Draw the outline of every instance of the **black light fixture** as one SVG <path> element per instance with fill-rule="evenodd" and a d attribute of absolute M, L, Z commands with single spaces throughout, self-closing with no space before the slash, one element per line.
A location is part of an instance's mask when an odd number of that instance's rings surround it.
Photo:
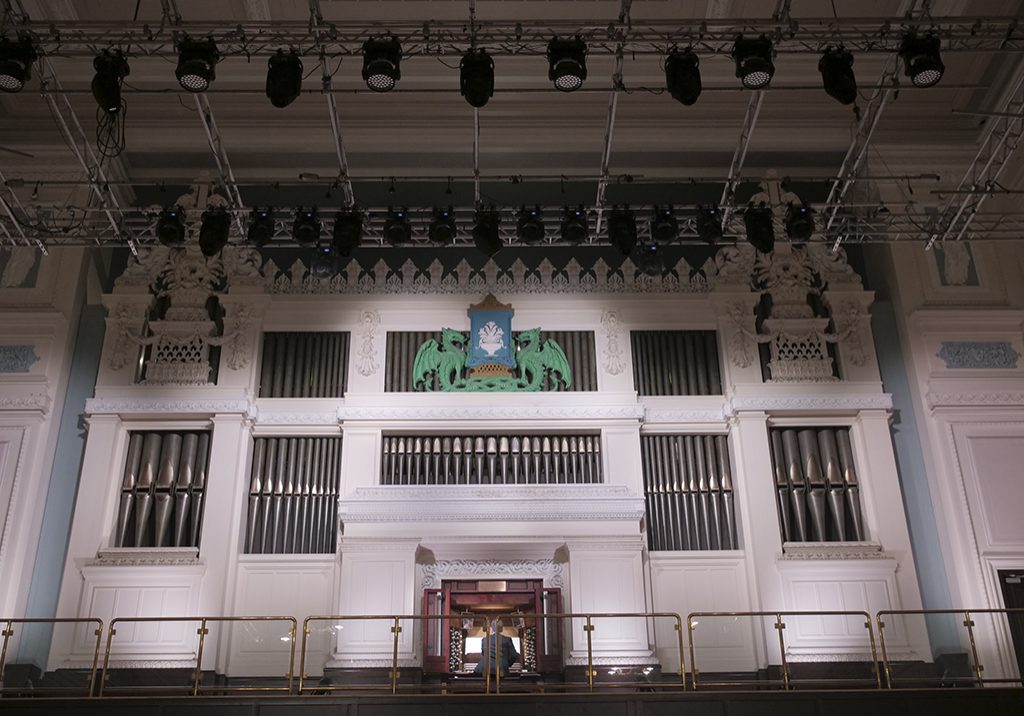
<path fill-rule="evenodd" d="M 275 223 L 273 209 L 269 207 L 264 208 L 254 208 L 251 213 L 247 233 L 248 242 L 258 247 L 266 246 L 273 239 L 275 231 Z"/>
<path fill-rule="evenodd" d="M 717 206 L 698 206 L 698 211 L 696 219 L 696 231 L 701 240 L 709 244 L 713 244 L 723 237 L 723 229 L 721 211 Z"/>
<path fill-rule="evenodd" d="M 562 240 L 573 244 L 580 244 L 587 240 L 589 233 L 587 213 L 582 204 L 576 207 L 564 207 L 560 227 L 560 232 Z"/>
<path fill-rule="evenodd" d="M 230 231 L 230 213 L 222 206 L 211 206 L 202 214 L 199 235 L 199 246 L 203 254 L 208 257 L 216 255 L 227 245 Z"/>
<path fill-rule="evenodd" d="M 607 221 L 607 231 L 610 242 L 620 253 L 627 256 L 631 254 L 636 245 L 638 236 L 636 220 L 634 212 L 628 209 L 628 206 L 613 208 L 609 213 Z"/>
<path fill-rule="evenodd" d="M 20 92 L 31 76 L 32 63 L 39 57 L 38 52 L 31 39 L 26 36 L 22 36 L 15 40 L 0 37 L 0 90 L 9 93 Z"/>
<path fill-rule="evenodd" d="M 163 208 L 158 217 L 155 230 L 157 237 L 161 244 L 174 248 L 183 246 L 185 242 L 186 231 L 184 219 L 184 210 L 179 206 Z"/>
<path fill-rule="evenodd" d="M 460 63 L 460 90 L 462 95 L 471 106 L 478 108 L 485 106 L 493 94 L 494 88 L 494 61 L 483 49 L 470 49 L 463 57 Z"/>
<path fill-rule="evenodd" d="M 94 58 L 93 65 L 96 73 L 91 84 L 92 93 L 100 110 L 108 114 L 116 114 L 121 110 L 122 106 L 121 90 L 124 77 L 128 75 L 130 71 L 129 66 L 122 52 L 118 49 L 105 49 Z"/>
<path fill-rule="evenodd" d="M 500 237 L 500 214 L 492 205 L 490 208 L 478 208 L 475 214 L 475 219 L 472 234 L 476 248 L 487 256 L 494 256 L 503 246 Z"/>
<path fill-rule="evenodd" d="M 748 206 L 744 213 L 744 221 L 747 240 L 756 250 L 762 253 L 772 253 L 775 240 L 773 222 L 773 213 L 770 207 L 764 204 Z"/>
<path fill-rule="evenodd" d="M 656 242 L 667 243 L 675 240 L 678 235 L 678 221 L 672 206 L 660 207 L 656 205 L 654 208 L 651 221 L 651 236 Z"/>
<path fill-rule="evenodd" d="M 517 236 L 524 242 L 530 244 L 538 242 L 544 239 L 545 231 L 543 219 L 543 215 L 539 206 L 528 208 L 524 206 L 518 213 L 517 222 Z"/>
<path fill-rule="evenodd" d="M 412 227 L 409 220 L 407 208 L 403 207 L 395 208 L 389 207 L 385 220 L 383 228 L 383 234 L 385 239 L 392 245 L 397 245 L 409 242 L 412 237 Z"/>
<path fill-rule="evenodd" d="M 811 238 L 815 227 L 813 210 L 802 203 L 789 203 L 784 219 L 785 230 L 789 238 L 796 241 L 805 241 Z"/>
<path fill-rule="evenodd" d="M 327 241 L 318 243 L 310 264 L 310 273 L 313 278 L 322 280 L 329 279 L 337 273 L 337 262 L 336 253 L 333 244 Z"/>
<path fill-rule="evenodd" d="M 560 39 L 556 37 L 549 43 L 547 51 L 547 58 L 549 62 L 549 80 L 553 82 L 556 89 L 565 92 L 571 92 L 580 88 L 587 76 L 586 61 L 587 49 L 586 45 L 580 38 L 568 39 Z"/>
<path fill-rule="evenodd" d="M 457 225 L 455 219 L 454 210 L 452 206 L 446 207 L 434 207 L 432 214 L 432 219 L 428 227 L 428 237 L 432 242 L 440 244 L 449 244 L 456 238 L 457 232 Z"/>
<path fill-rule="evenodd" d="M 363 215 L 357 208 L 353 207 L 341 211 L 336 216 L 332 234 L 333 247 L 336 253 L 341 256 L 349 256 L 360 243 L 363 233 Z"/>
<path fill-rule="evenodd" d="M 271 56 L 268 62 L 268 68 L 266 82 L 266 95 L 274 107 L 285 108 L 301 95 L 301 86 L 303 74 L 303 63 L 297 53 L 293 49 L 286 52 L 282 49 L 278 49 L 275 55 Z"/>
<path fill-rule="evenodd" d="M 826 93 L 842 104 L 847 105 L 853 104 L 857 98 L 857 84 L 852 66 L 854 59 L 852 54 L 843 47 L 830 47 L 823 52 L 818 66 Z"/>
<path fill-rule="evenodd" d="M 693 105 L 699 97 L 702 91 L 702 85 L 699 67 L 699 57 L 690 49 L 680 51 L 673 49 L 666 58 L 665 63 L 666 86 L 671 96 L 678 101 L 687 106 Z"/>
<path fill-rule="evenodd" d="M 645 274 L 651 276 L 663 276 L 665 269 L 664 260 L 658 243 L 653 241 L 644 241 L 639 245 L 635 262 L 640 271 Z"/>
<path fill-rule="evenodd" d="M 198 93 L 206 91 L 215 78 L 215 67 L 220 58 L 220 54 L 213 39 L 196 40 L 186 36 L 179 41 L 177 48 L 179 56 L 176 71 L 176 76 L 181 87 L 189 92 Z"/>
<path fill-rule="evenodd" d="M 308 246 L 315 245 L 319 242 L 321 231 L 321 224 L 316 206 L 308 208 L 299 208 L 295 215 L 292 228 L 292 237 L 297 243 Z"/>
<path fill-rule="evenodd" d="M 900 47 L 899 53 L 903 63 L 906 76 L 911 78 L 914 87 L 925 88 L 936 85 L 941 79 L 945 70 L 940 54 L 940 40 L 938 36 L 930 33 L 923 36 L 919 36 L 913 32 L 905 34 Z"/>
<path fill-rule="evenodd" d="M 740 78 L 744 87 L 748 89 L 763 89 L 769 85 L 775 71 L 772 56 L 773 50 L 772 43 L 764 36 L 757 38 L 745 38 L 741 35 L 737 38 L 732 51 L 732 56 L 736 64 L 736 77 Z"/>
<path fill-rule="evenodd" d="M 369 89 L 378 92 L 386 92 L 392 90 L 401 77 L 400 64 L 402 53 L 401 46 L 397 38 L 391 35 L 371 38 L 363 44 L 363 61 L 362 76 Z"/>

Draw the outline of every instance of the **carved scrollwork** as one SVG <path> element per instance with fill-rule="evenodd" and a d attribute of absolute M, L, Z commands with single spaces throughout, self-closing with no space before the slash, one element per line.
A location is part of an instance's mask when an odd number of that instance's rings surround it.
<path fill-rule="evenodd" d="M 357 370 L 362 375 L 367 377 L 376 373 L 380 367 L 377 360 L 376 341 L 376 333 L 381 321 L 379 312 L 367 310 L 362 312 L 360 316 L 361 336 Z"/>

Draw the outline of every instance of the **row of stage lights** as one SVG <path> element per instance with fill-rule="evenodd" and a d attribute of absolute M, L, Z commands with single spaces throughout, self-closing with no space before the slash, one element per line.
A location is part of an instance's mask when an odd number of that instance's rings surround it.
<path fill-rule="evenodd" d="M 357 208 L 342 209 L 335 217 L 330 240 L 322 240 L 323 226 L 317 208 L 300 208 L 293 217 L 291 237 L 298 245 L 316 248 L 322 253 L 348 257 L 364 238 L 365 214 Z M 678 240 L 680 230 L 677 212 L 671 207 L 654 207 L 650 220 L 650 241 L 639 242 L 636 212 L 625 206 L 616 206 L 607 211 L 607 233 L 610 243 L 624 255 L 631 255 L 640 243 L 641 253 Z M 228 244 L 232 214 L 223 206 L 212 206 L 202 214 L 198 242 L 203 255 L 214 256 Z M 771 253 L 775 243 L 774 212 L 768 205 L 749 205 L 742 213 L 747 241 L 761 253 Z M 500 211 L 492 206 L 477 208 L 471 232 L 475 247 L 491 257 L 502 248 Z M 161 243 L 170 247 L 184 247 L 187 235 L 184 209 L 172 207 L 161 211 L 156 223 L 156 236 Z M 590 230 L 586 208 L 581 206 L 563 208 L 560 219 L 560 238 L 566 243 L 578 245 L 588 241 Z M 427 231 L 428 240 L 439 246 L 451 245 L 459 233 L 454 207 L 433 208 Z M 413 240 L 413 226 L 407 209 L 390 207 L 385 216 L 382 231 L 383 239 L 393 247 L 408 244 Z M 541 207 L 523 207 L 516 213 L 516 235 L 525 245 L 536 245 L 547 237 Z M 271 244 L 275 236 L 275 214 L 272 208 L 255 208 L 249 217 L 247 239 L 251 245 L 261 248 Z M 807 241 L 815 230 L 813 210 L 802 204 L 789 204 L 783 222 L 788 237 L 795 241 Z M 723 235 L 722 211 L 716 206 L 699 207 L 694 218 L 697 235 L 708 244 L 715 244 Z"/>
<path fill-rule="evenodd" d="M 206 92 L 215 78 L 215 68 L 221 56 L 214 40 L 184 37 L 177 42 L 178 60 L 175 74 L 181 87 L 192 93 Z M 370 90 L 386 93 L 395 87 L 401 76 L 402 49 L 398 39 L 388 34 L 364 42 L 362 76 Z M 917 87 L 931 87 L 941 79 L 945 69 L 940 54 L 940 40 L 935 34 L 905 33 L 899 51 L 906 74 Z M 737 75 L 746 89 L 765 89 L 775 73 L 773 44 L 767 37 L 748 38 L 738 37 L 731 52 Z M 587 43 L 580 38 L 552 40 L 547 47 L 550 80 L 558 91 L 571 92 L 580 88 L 587 77 Z M 102 112 L 117 113 L 121 108 L 121 84 L 130 71 L 126 56 L 118 49 L 104 49 L 94 60 L 93 94 Z M 280 50 L 269 58 L 265 94 L 275 107 L 285 108 L 301 94 L 303 62 L 295 50 Z M 694 105 L 702 91 L 699 56 L 691 49 L 673 49 L 665 58 L 666 87 L 671 96 L 685 105 Z M 829 46 L 818 61 L 825 92 L 842 104 L 852 104 L 857 98 L 857 84 L 853 69 L 853 55 L 841 46 Z M 0 39 L 0 91 L 19 92 L 30 78 L 32 64 L 39 56 L 39 49 L 27 35 L 14 40 Z M 472 107 L 484 107 L 494 92 L 494 61 L 484 49 L 470 49 L 460 62 L 460 92 Z"/>

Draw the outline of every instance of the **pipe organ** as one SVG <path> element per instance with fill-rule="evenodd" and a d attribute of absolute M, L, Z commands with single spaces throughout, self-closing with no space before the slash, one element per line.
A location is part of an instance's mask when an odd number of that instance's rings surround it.
<path fill-rule="evenodd" d="M 631 331 L 630 338 L 633 362 L 634 385 L 640 396 L 678 396 L 722 394 L 722 387 L 716 331 L 677 331 L 665 330 L 661 331 Z"/>
<path fill-rule="evenodd" d="M 336 398 L 345 395 L 349 349 L 349 334 L 345 332 L 268 332 L 264 334 L 259 391 L 259 397 L 278 398 Z"/>

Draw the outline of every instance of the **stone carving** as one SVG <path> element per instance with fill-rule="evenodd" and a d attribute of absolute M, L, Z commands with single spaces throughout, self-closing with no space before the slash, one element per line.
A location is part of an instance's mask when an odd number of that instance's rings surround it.
<path fill-rule="evenodd" d="M 514 560 L 510 561 L 488 560 L 481 561 L 471 560 L 462 560 L 440 561 L 422 565 L 422 588 L 438 588 L 443 578 L 506 577 L 510 576 L 533 577 L 542 577 L 546 586 L 560 588 L 565 586 L 563 575 L 563 564 L 550 559 L 539 560 Z"/>
<path fill-rule="evenodd" d="M 617 311 L 605 311 L 601 319 L 602 328 L 605 335 L 605 345 L 603 353 L 605 371 L 611 375 L 619 375 L 624 369 L 622 350 L 620 343 L 621 336 L 621 327 Z"/>
<path fill-rule="evenodd" d="M 744 244 L 721 248 L 715 256 L 712 273 L 709 277 L 715 288 L 721 288 L 725 286 L 749 288 L 756 258 L 756 253 L 752 246 Z"/>
<path fill-rule="evenodd" d="M 137 255 L 131 257 L 125 270 L 114 283 L 115 287 L 150 287 L 157 279 L 162 269 L 166 264 L 171 250 L 164 246 L 156 246 L 148 249 L 140 249 Z"/>
<path fill-rule="evenodd" d="M 728 339 L 731 361 L 738 368 L 747 368 L 753 364 L 756 354 L 756 343 L 761 342 L 766 342 L 769 338 L 760 336 L 748 328 L 752 315 L 749 308 L 743 302 L 730 302 L 725 307 L 725 314 L 732 325 L 732 330 Z"/>
<path fill-rule="evenodd" d="M 0 345 L 0 373 L 28 373 L 34 364 L 41 359 L 35 352 L 33 345 Z"/>
<path fill-rule="evenodd" d="M 375 374 L 379 369 L 379 364 L 377 360 L 376 341 L 376 333 L 381 320 L 378 312 L 367 310 L 360 313 L 361 335 L 361 343 L 359 352 L 357 370 L 362 376 L 369 376 Z"/>
<path fill-rule="evenodd" d="M 786 542 L 783 547 L 783 554 L 778 556 L 778 560 L 793 561 L 822 560 L 850 560 L 891 559 L 891 555 L 883 551 L 881 545 L 873 543 L 857 542 L 800 543 Z"/>
<path fill-rule="evenodd" d="M 1016 369 L 1020 355 L 1007 341 L 943 341 L 937 356 L 944 361 L 946 369 Z"/>
<path fill-rule="evenodd" d="M 225 363 L 230 370 L 241 370 L 249 365 L 251 352 L 251 339 L 254 335 L 253 326 L 253 308 L 245 303 L 233 302 L 225 320 L 225 334 L 219 337 L 209 336 L 205 340 L 212 345 L 219 345 L 225 347 L 226 357 Z"/>
<path fill-rule="evenodd" d="M 943 284 L 949 286 L 963 286 L 968 284 L 972 259 L 967 243 L 962 241 L 943 241 L 942 246 L 942 258 L 941 275 Z"/>
<path fill-rule="evenodd" d="M 26 395 L 9 396 L 11 395 L 0 395 L 0 410 L 35 410 L 44 413 L 48 412 L 50 401 L 48 394 L 44 392 L 39 392 Z"/>
<path fill-rule="evenodd" d="M 10 248 L 8 259 L 0 273 L 0 288 L 20 288 L 27 287 L 26 282 L 32 269 L 40 259 L 40 256 L 35 248 L 24 246 Z"/>
<path fill-rule="evenodd" d="M 223 249 L 221 256 L 224 277 L 230 286 L 261 286 L 264 281 L 261 270 L 262 258 L 257 250 L 249 247 L 229 245 Z"/>

